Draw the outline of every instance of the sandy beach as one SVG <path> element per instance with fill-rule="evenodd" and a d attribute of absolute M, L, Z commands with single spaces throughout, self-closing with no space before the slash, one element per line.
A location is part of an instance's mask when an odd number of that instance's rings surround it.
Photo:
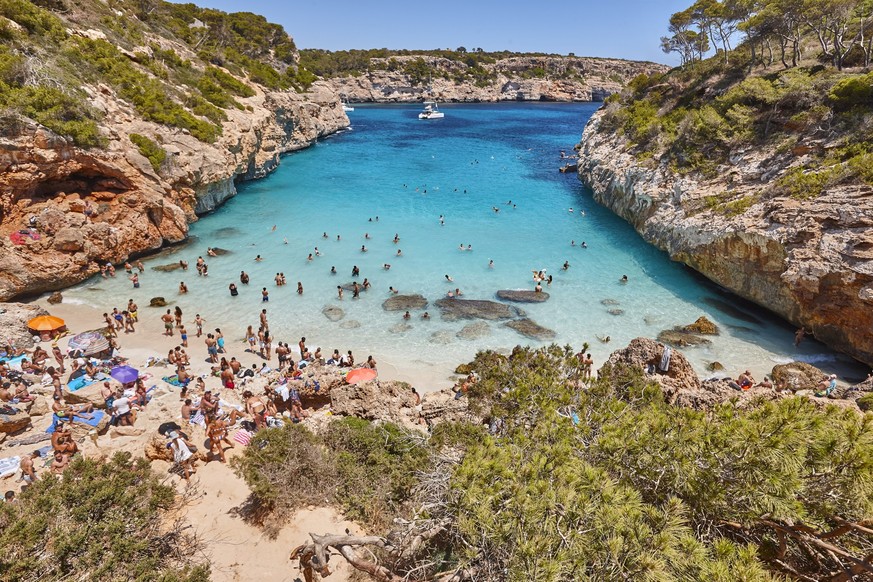
<path fill-rule="evenodd" d="M 263 580 L 268 581 L 291 581 L 299 579 L 296 563 L 288 560 L 290 549 L 309 539 L 308 533 L 342 532 L 347 528 L 360 532 L 358 525 L 343 520 L 337 511 L 328 507 L 310 507 L 290 516 L 275 537 L 269 537 L 262 529 L 243 520 L 237 512 L 249 495 L 248 487 L 227 465 L 213 461 L 205 464 L 199 462 L 197 473 L 192 476 L 189 493 L 192 498 L 184 509 L 184 516 L 204 541 L 204 550 L 212 568 L 212 579 L 219 581 Z M 120 435 L 112 428 L 94 440 L 83 438 L 78 444 L 83 454 L 90 458 L 109 456 L 117 451 L 126 451 L 141 457 L 147 442 L 157 434 L 157 427 L 163 422 L 174 420 L 181 424 L 179 389 L 162 381 L 160 377 L 174 373 L 170 367 L 144 366 L 150 357 L 165 357 L 168 350 L 179 344 L 178 332 L 171 338 L 164 336 L 160 316 L 165 309 L 141 307 L 135 333 L 120 334 L 121 355 L 142 372 L 151 375 L 146 384 L 157 386 L 148 405 L 138 414 L 131 435 Z M 64 351 L 70 337 L 76 333 L 102 327 L 102 311 L 86 306 L 68 304 L 50 305 L 42 301 L 35 302 L 66 321 L 70 333 L 58 342 Z M 204 344 L 193 334 L 189 339 L 192 375 L 204 375 L 207 388 L 220 390 L 220 379 L 211 375 Z M 32 427 L 6 441 L 16 440 L 44 433 L 51 423 L 51 414 L 32 417 Z M 170 463 L 156 459 L 152 464 L 153 469 L 181 492 L 187 488 L 180 476 L 169 473 Z M 245 351 L 241 342 L 228 340 L 228 351 L 246 365 L 264 362 L 259 356 Z M 48 444 L 48 440 L 34 444 L 4 446 L 3 457 L 25 456 L 35 449 Z M 205 449 L 206 436 L 203 428 L 185 427 L 198 447 Z M 350 569 L 344 561 L 337 561 L 332 580 L 346 581 Z M 2 489 L 18 491 L 17 473 L 3 480 Z M 235 390 L 223 390 L 221 399 L 238 404 L 239 398 Z M 50 409 L 50 389 L 42 388 L 37 400 L 43 400 Z M 241 453 L 242 447 L 226 451 L 229 459 Z M 326 415 L 326 409 L 314 412 L 314 416 Z M 48 348 L 51 342 L 42 342 L 43 347 Z M 44 475 L 48 469 L 38 469 Z"/>

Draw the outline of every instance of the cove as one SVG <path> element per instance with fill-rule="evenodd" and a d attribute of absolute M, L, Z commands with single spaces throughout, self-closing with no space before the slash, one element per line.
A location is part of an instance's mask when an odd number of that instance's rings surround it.
<path fill-rule="evenodd" d="M 445 386 L 453 369 L 482 349 L 510 350 L 514 345 L 569 344 L 577 349 L 587 341 L 598 367 L 611 352 L 639 336 L 656 337 L 660 331 L 706 316 L 722 329 L 710 344 L 682 350 L 703 376 L 710 361 L 720 361 L 732 375 L 746 368 L 767 373 L 774 364 L 800 358 L 826 368 L 846 366 L 849 361 L 811 340 L 795 349 L 792 328 L 763 311 L 743 318 L 749 306 L 733 311 L 722 307 L 737 301 L 643 241 L 629 225 L 595 202 L 573 173 L 560 174 L 559 150 L 570 152 L 598 104 L 443 104 L 444 119 L 419 121 L 417 105 L 356 105 L 350 129 L 283 159 L 279 168 L 266 178 L 241 185 L 237 196 L 190 228 L 193 242 L 169 254 L 148 259 L 141 288 L 132 290 L 128 281 L 92 279 L 65 294 L 96 306 L 122 306 L 130 296 L 142 306 L 158 294 L 171 298 L 188 314 L 199 312 L 224 330 L 230 341 L 242 340 L 247 324 L 256 325 L 261 307 L 268 308 L 273 336 L 294 345 L 301 336 L 326 351 L 352 349 L 360 362 L 372 353 L 386 377 L 409 380 L 426 388 Z M 542 303 L 513 303 L 508 318 L 483 319 L 443 318 L 436 302 L 458 287 L 466 299 L 497 301 L 497 290 L 533 289 L 532 270 L 544 270 L 554 281 L 542 287 L 551 297 Z M 427 307 L 410 310 L 411 319 L 403 319 L 403 311 L 385 311 L 381 304 L 392 296 L 388 287 L 427 298 Z M 337 287 L 366 279 L 373 285 L 356 300 L 348 290 L 338 300 Z M 151 267 L 183 258 L 192 265 L 187 273 L 153 271 Z M 209 277 L 199 277 L 192 268 L 199 254 L 208 260 Z M 523 332 L 542 328 L 555 333 L 536 340 Z M 208 245 L 229 250 L 225 256 L 206 257 Z M 176 290 L 183 276 L 190 294 L 177 297 Z M 273 279 L 283 272 L 289 284 L 277 288 Z M 233 281 L 240 289 L 239 297 L 230 297 L 227 287 Z M 251 275 L 248 287 L 238 282 L 241 269 Z M 271 301 L 262 305 L 261 288 L 268 289 Z M 538 325 L 531 328 L 516 323 L 525 318 Z"/>

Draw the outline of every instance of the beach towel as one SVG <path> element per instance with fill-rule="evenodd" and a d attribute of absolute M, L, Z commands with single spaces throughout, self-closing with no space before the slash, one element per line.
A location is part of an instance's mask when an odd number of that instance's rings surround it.
<path fill-rule="evenodd" d="M 83 418 L 77 415 L 75 417 L 75 423 L 82 424 L 86 424 L 92 427 L 97 427 L 99 423 L 106 414 L 104 411 L 99 410 L 95 410 L 89 414 L 93 415 L 91 419 Z M 51 426 L 46 429 L 46 433 L 51 434 L 55 432 L 58 421 L 57 417 L 53 416 L 53 421 Z"/>
<path fill-rule="evenodd" d="M 88 377 L 83 375 L 68 382 L 67 387 L 70 392 L 74 392 L 97 382 L 97 379 Z"/>
<path fill-rule="evenodd" d="M 668 346 L 665 346 L 663 354 L 661 359 L 659 368 L 664 372 L 668 372 L 672 353 L 672 349 Z"/>
<path fill-rule="evenodd" d="M 251 443 L 252 433 L 244 429 L 239 429 L 235 434 L 233 438 L 236 442 L 244 446 L 247 446 Z"/>
<path fill-rule="evenodd" d="M 27 356 L 24 354 L 13 358 L 8 358 L 4 361 L 11 369 L 21 372 L 21 363 L 23 359 Z"/>
<path fill-rule="evenodd" d="M 190 424 L 198 425 L 204 427 L 206 426 L 205 417 L 202 411 L 198 410 L 189 420 Z"/>
<path fill-rule="evenodd" d="M 190 378 L 184 382 L 179 381 L 177 374 L 172 376 L 166 376 L 162 378 L 162 380 L 173 386 L 181 387 L 185 387 L 190 382 Z"/>
<path fill-rule="evenodd" d="M 0 478 L 4 478 L 14 474 L 19 469 L 21 458 L 18 456 L 11 457 L 0 459 Z"/>

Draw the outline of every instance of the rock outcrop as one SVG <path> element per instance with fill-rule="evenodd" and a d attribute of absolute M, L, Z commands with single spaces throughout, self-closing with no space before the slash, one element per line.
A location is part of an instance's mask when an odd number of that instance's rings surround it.
<path fill-rule="evenodd" d="M 434 303 L 441 310 L 443 319 L 447 321 L 453 321 L 461 319 L 473 319 L 496 320 L 511 319 L 517 317 L 522 317 L 526 314 L 518 308 L 503 303 L 485 300 L 480 300 L 449 298 L 443 298 Z"/>
<path fill-rule="evenodd" d="M 503 324 L 504 326 L 512 329 L 522 335 L 529 338 L 541 341 L 554 339 L 556 335 L 554 331 L 540 325 L 528 318 L 523 318 L 516 320 L 510 321 Z"/>
<path fill-rule="evenodd" d="M 769 182 L 789 169 L 791 158 L 752 148 L 736 153 L 713 179 L 699 181 L 672 172 L 666 156 L 643 162 L 634 157 L 632 147 L 619 133 L 600 129 L 604 113 L 600 111 L 591 118 L 582 137 L 578 172 L 581 180 L 593 190 L 594 198 L 630 223 L 648 241 L 716 283 L 806 329 L 819 340 L 873 366 L 873 243 L 873 199 L 868 188 L 853 186 L 835 186 L 824 195 L 804 201 L 782 196 L 759 196 Z M 748 200 L 748 208 L 737 214 L 719 212 L 706 204 L 706 197 L 728 191 L 734 200 Z"/>
<path fill-rule="evenodd" d="M 526 303 L 539 303 L 547 301 L 550 296 L 548 293 L 543 291 L 539 292 L 532 290 L 498 290 L 496 296 L 500 299 L 508 301 Z"/>
<path fill-rule="evenodd" d="M 46 310 L 34 304 L 5 303 L 0 305 L 0 338 L 4 344 L 11 342 L 17 348 L 31 348 L 34 344 L 34 333 L 28 329 L 27 324 L 30 320 L 38 316 L 47 314 Z"/>
<path fill-rule="evenodd" d="M 427 308 L 428 302 L 426 298 L 419 294 L 413 294 L 409 295 L 395 295 L 384 301 L 382 305 L 383 309 L 387 311 L 396 311 L 417 310 Z"/>
<path fill-rule="evenodd" d="M 455 81 L 470 68 L 465 62 L 420 55 L 403 55 L 389 58 L 370 58 L 367 73 L 359 76 L 331 78 L 327 80 L 336 91 L 353 102 L 414 102 L 432 98 L 445 102 L 548 101 L 602 101 L 608 96 L 620 90 L 625 84 L 638 75 L 666 71 L 666 67 L 657 63 L 567 56 L 514 56 L 481 65 L 490 78 L 479 77 L 459 82 Z M 417 59 L 425 59 L 432 74 L 429 79 L 414 78 L 403 72 L 403 66 Z"/>

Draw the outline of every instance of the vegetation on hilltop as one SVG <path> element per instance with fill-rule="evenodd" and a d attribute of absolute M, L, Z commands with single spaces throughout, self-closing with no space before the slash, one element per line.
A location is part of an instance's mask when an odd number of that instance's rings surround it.
<path fill-rule="evenodd" d="M 132 459 L 130 453 L 116 453 L 109 461 L 75 458 L 59 478 L 46 472 L 20 495 L 15 503 L 0 503 L 0 580 L 126 580 L 176 582 L 205 582 L 209 580 L 209 567 L 200 556 L 201 542 L 181 523 L 174 521 L 173 511 L 178 508 L 179 501 L 173 487 L 162 483 L 145 459 Z"/>
<path fill-rule="evenodd" d="M 146 120 L 186 130 L 203 142 L 212 142 L 221 134 L 226 109 L 246 109 L 239 100 L 255 95 L 254 83 L 274 90 L 305 89 L 315 80 L 313 74 L 298 70 L 296 46 L 281 27 L 251 13 L 226 13 L 189 4 L 175 4 L 158 0 L 40 0 L 0 0 L 0 132 L 9 137 L 20 132 L 22 117 L 32 119 L 83 148 L 105 145 L 100 133 L 101 112 L 86 105 L 90 97 L 82 81 L 93 87 L 101 83 L 110 86 Z"/>
<path fill-rule="evenodd" d="M 491 430 L 467 424 L 438 425 L 429 439 L 393 426 L 341 420 L 318 436 L 298 427 L 261 431 L 236 466 L 252 489 L 256 506 L 283 510 L 290 490 L 301 504 L 312 496 L 330 499 L 354 513 L 369 530 L 383 536 L 317 536 L 294 551 L 305 569 L 318 572 L 326 564 L 325 547 L 337 548 L 349 562 L 378 579 L 459 580 L 645 580 L 770 581 L 786 574 L 805 579 L 850 579 L 852 573 L 873 572 L 873 533 L 867 525 L 873 516 L 873 415 L 832 407 L 821 409 L 802 397 L 755 403 L 742 410 L 729 402 L 707 412 L 667 405 L 661 389 L 636 370 L 620 366 L 603 369 L 600 380 L 578 385 L 580 368 L 570 349 L 555 346 L 539 349 L 517 348 L 509 358 L 490 352 L 479 353 L 471 366 L 481 379 L 469 392 L 470 404 L 487 419 Z M 335 488 L 337 473 L 354 475 L 350 482 Z M 365 546 L 372 554 L 353 550 Z"/>
<path fill-rule="evenodd" d="M 660 160 L 676 171 L 713 179 L 733 155 L 756 150 L 764 151 L 791 168 L 754 197 L 735 199 L 728 194 L 712 197 L 705 204 L 730 214 L 741 213 L 760 197 L 783 195 L 809 200 L 838 184 L 873 184 L 873 74 L 866 71 L 873 54 L 873 3 L 866 0 L 698 0 L 693 6 L 670 17 L 670 36 L 662 38 L 662 49 L 679 54 L 683 65 L 667 74 L 636 78 L 623 93 L 609 98 L 601 129 L 620 133 L 631 142 L 640 162 Z M 740 34 L 742 40 L 736 49 L 730 44 Z M 718 53 L 708 59 L 704 57 L 715 46 Z"/>
<path fill-rule="evenodd" d="M 520 78 L 543 78 L 577 80 L 583 79 L 583 72 L 572 52 L 569 56 L 543 53 L 519 53 L 508 51 L 485 52 L 480 47 L 468 51 L 464 46 L 455 49 L 411 50 L 372 49 L 340 51 L 330 51 L 318 49 L 300 49 L 300 66 L 324 78 L 358 76 L 376 70 L 402 73 L 409 76 L 413 85 L 425 84 L 430 78 L 443 78 L 457 83 L 472 82 L 480 86 L 484 86 L 496 79 L 497 75 L 493 66 L 501 60 L 511 58 L 529 58 L 560 59 L 561 65 L 533 67 L 515 72 Z"/>

